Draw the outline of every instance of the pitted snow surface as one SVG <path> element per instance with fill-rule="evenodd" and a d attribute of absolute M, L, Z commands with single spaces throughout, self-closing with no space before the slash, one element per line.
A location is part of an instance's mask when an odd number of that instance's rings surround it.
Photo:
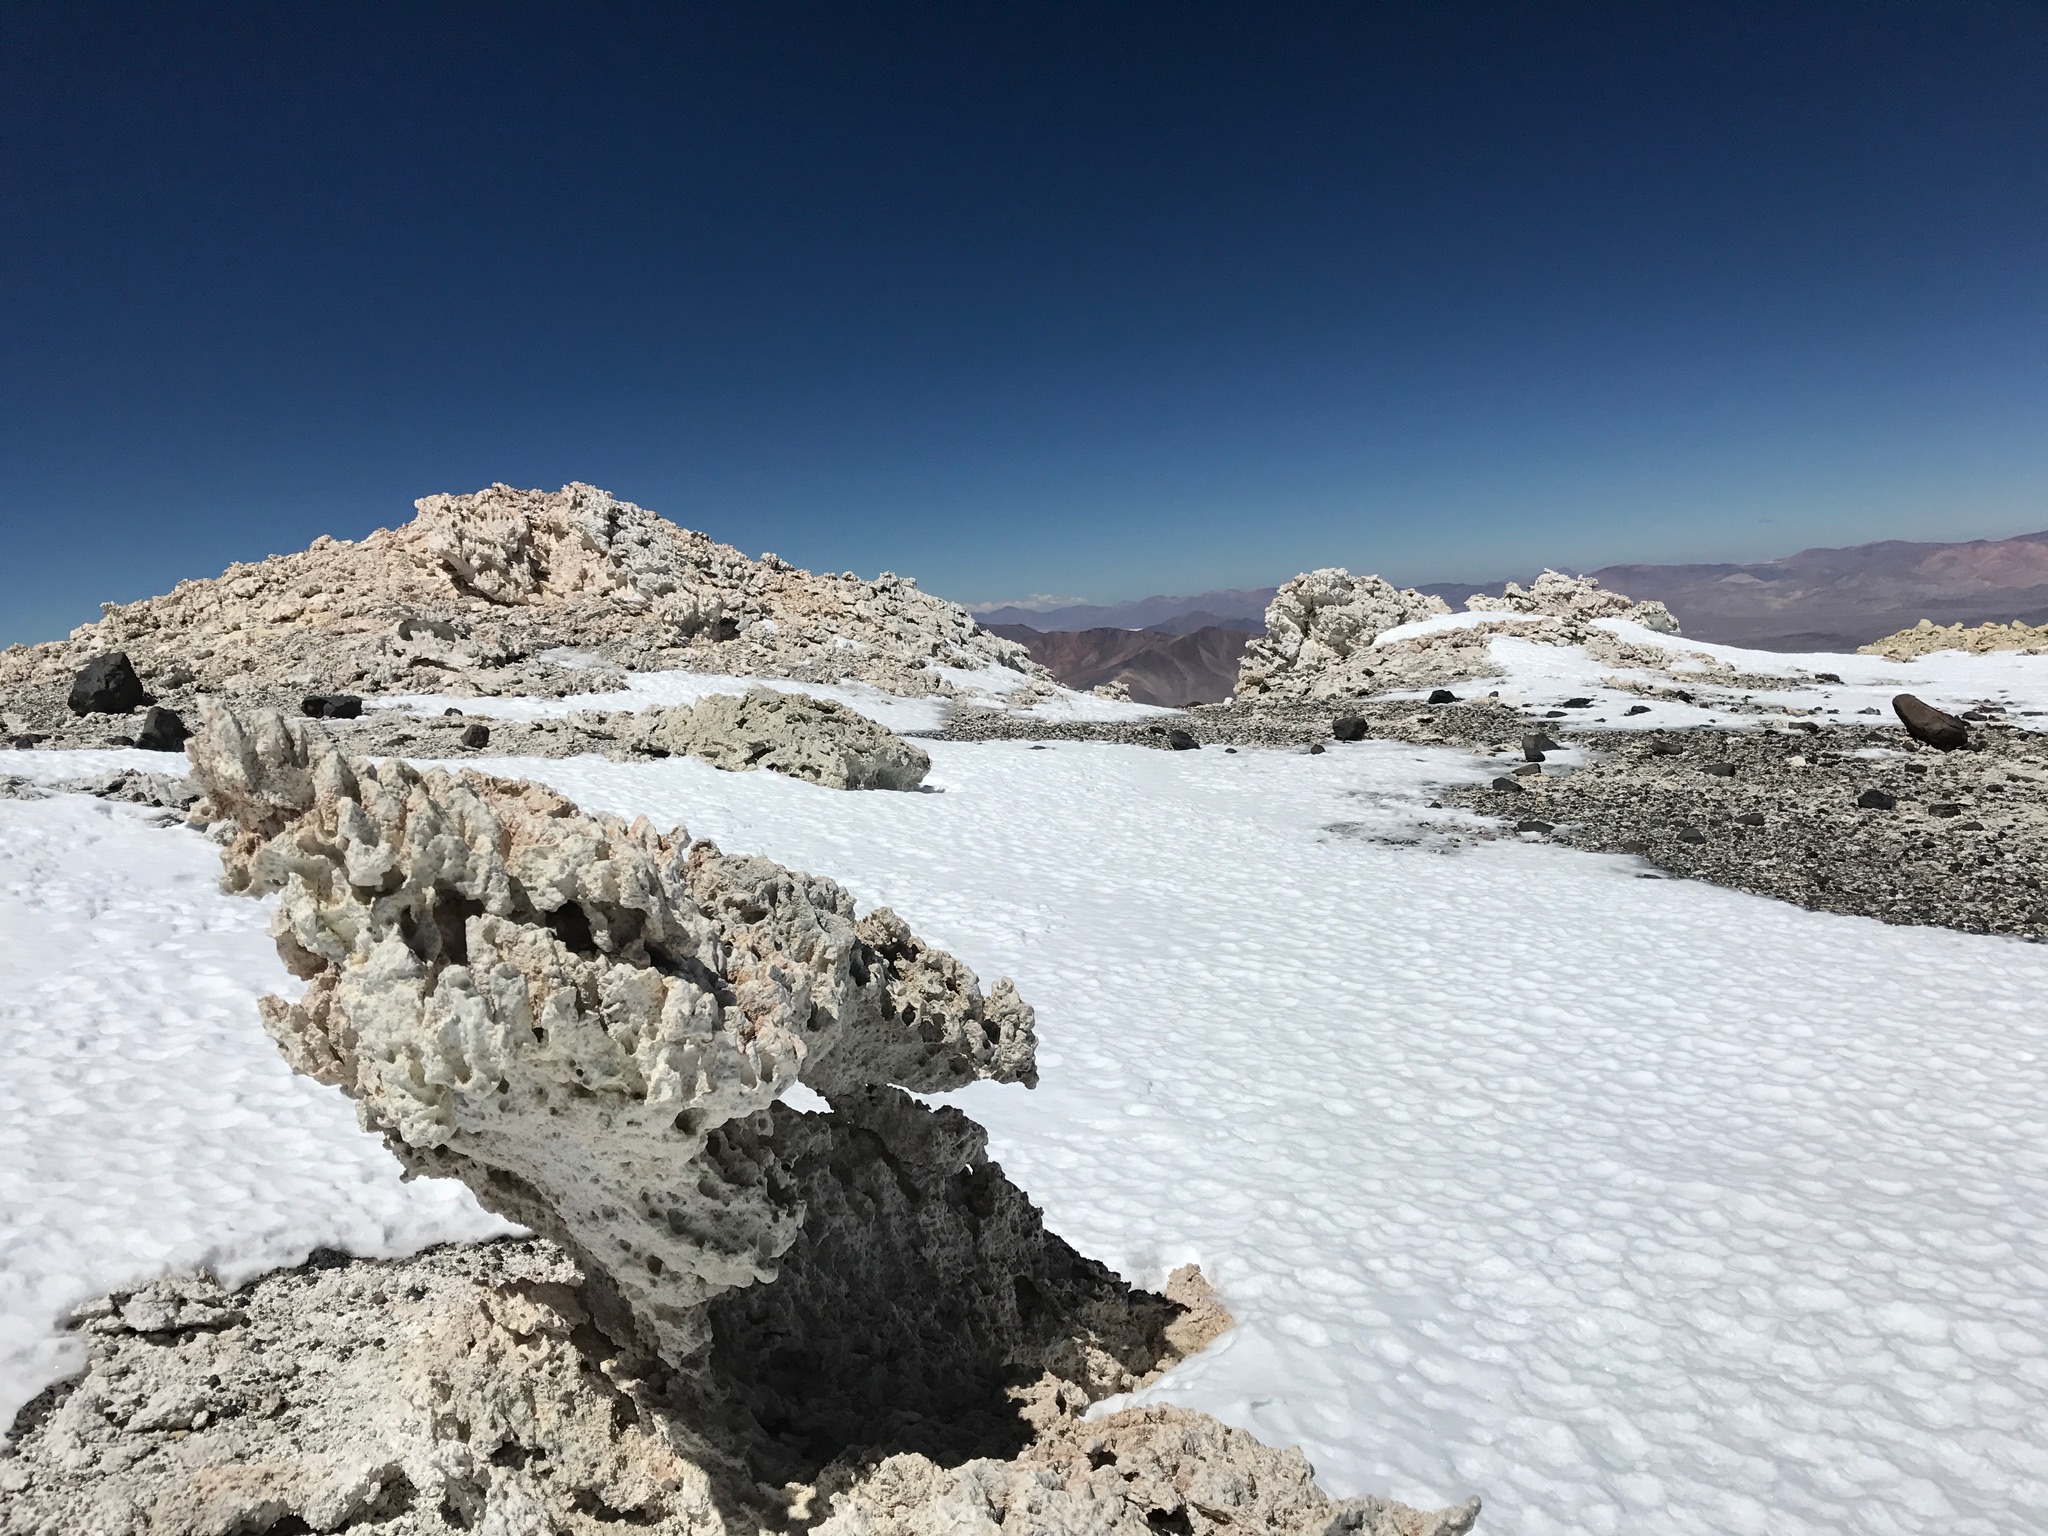
<path fill-rule="evenodd" d="M 1378 742 L 1318 755 L 936 743 L 929 795 L 860 798 L 682 763 L 537 762 L 518 766 L 595 808 L 686 820 L 695 833 L 838 877 L 992 977 L 1011 973 L 1039 1012 L 1043 1086 L 963 1093 L 1006 1167 L 1075 1245 L 1155 1284 L 1172 1264 L 1199 1259 L 1242 1326 L 1149 1392 L 1306 1448 L 1328 1486 L 1432 1504 L 1480 1491 L 1489 1532 L 1983 1532 L 2048 1528 L 2048 1180 L 2048 949 L 1817 913 L 1702 884 L 1642 879 L 1635 861 L 1504 841 L 1456 854 L 1372 840 L 1411 835 L 1428 778 L 1472 773 L 1471 759 Z"/>
<path fill-rule="evenodd" d="M 265 990 L 297 995 L 265 932 L 269 905 L 218 893 L 219 851 L 194 831 L 150 825 L 146 812 L 73 794 L 40 801 L 0 801 L 0 1427 L 47 1382 L 84 1362 L 57 1322 L 78 1301 L 176 1269 L 212 1265 L 228 1285 L 327 1245 L 365 1254 L 408 1253 L 431 1243 L 510 1230 L 456 1184 L 400 1183 L 390 1154 L 358 1128 L 343 1097 L 292 1074 L 258 1024 L 254 1000 Z M 9 766 L 45 778 L 119 765 L 182 766 L 158 753 L 11 753 Z"/>
<path fill-rule="evenodd" d="M 1010 973 L 1038 1009 L 1043 1086 L 960 1094 L 1013 1175 L 1075 1245 L 1150 1283 L 1190 1258 L 1212 1275 L 1241 1326 L 1149 1392 L 1306 1448 L 1329 1487 L 1434 1503 L 1482 1492 L 1488 1532 L 2002 1532 L 2048 1528 L 2048 1019 L 2048 948 L 1803 911 L 1708 885 L 1641 879 L 1635 861 L 1505 841 L 1453 853 L 1418 829 L 1430 781 L 1485 772 L 1466 756 L 1374 741 L 1303 754 L 932 742 L 934 794 L 856 796 L 690 762 L 493 761 L 492 771 L 550 781 L 592 809 L 636 813 L 844 880 L 863 906 L 884 902 L 991 980 Z M 0 806 L 1 1179 L 8 1390 L 57 1364 L 48 1321 L 58 1305 L 130 1277 L 209 1256 L 238 1273 L 326 1241 L 376 1252 L 485 1221 L 452 1186 L 406 1185 L 335 1094 L 290 1080 L 254 1020 L 253 995 L 285 984 L 254 903 L 218 896 L 208 844 L 71 796 Z"/>

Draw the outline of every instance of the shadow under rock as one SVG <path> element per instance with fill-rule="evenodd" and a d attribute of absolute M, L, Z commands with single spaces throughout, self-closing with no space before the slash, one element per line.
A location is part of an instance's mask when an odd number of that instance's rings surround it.
<path fill-rule="evenodd" d="M 797 1178 L 807 1216 L 774 1282 L 729 1293 L 712 1304 L 709 1372 L 675 1379 L 697 1402 L 682 1415 L 734 1434 L 754 1478 L 770 1486 L 811 1482 L 833 1461 L 866 1466 L 898 1452 L 917 1452 L 946 1467 L 979 1457 L 1013 1458 L 1045 1427 L 1140 1381 L 1180 1358 L 1164 1332 L 1188 1310 L 1164 1297 L 1132 1287 L 1046 1230 L 1038 1210 L 986 1155 L 983 1129 L 953 1107 L 930 1108 L 898 1090 L 885 1087 L 835 1099 L 831 1115 L 804 1114 L 775 1105 L 773 1134 Z"/>

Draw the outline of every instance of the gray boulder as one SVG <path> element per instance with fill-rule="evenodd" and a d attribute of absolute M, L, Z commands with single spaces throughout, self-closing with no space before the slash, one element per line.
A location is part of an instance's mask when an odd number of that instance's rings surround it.
<path fill-rule="evenodd" d="M 921 785 L 931 765 L 927 752 L 839 702 L 757 687 L 742 695 L 711 695 L 691 707 L 645 711 L 634 745 L 651 752 L 690 755 L 732 772 L 761 768 L 834 788 L 913 790 Z"/>

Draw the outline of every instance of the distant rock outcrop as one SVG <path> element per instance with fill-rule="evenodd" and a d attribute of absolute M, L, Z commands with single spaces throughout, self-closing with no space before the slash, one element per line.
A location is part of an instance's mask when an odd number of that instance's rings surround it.
<path fill-rule="evenodd" d="M 639 750 L 691 755 L 730 771 L 764 769 L 834 788 L 908 790 L 919 788 L 931 766 L 927 752 L 841 703 L 755 687 L 743 695 L 710 695 L 691 707 L 648 710 L 637 718 L 629 746 Z"/>
<path fill-rule="evenodd" d="M 0 697 L 50 691 L 99 653 L 124 652 L 153 690 L 189 687 L 229 696 L 396 692 L 553 695 L 617 686 L 615 669 L 673 668 L 831 683 L 848 677 L 911 696 L 948 692 L 936 668 L 1000 666 L 1042 676 L 1023 648 L 980 629 L 965 609 L 923 593 L 910 578 L 885 573 L 873 581 L 798 569 L 770 553 L 757 560 L 593 487 L 574 483 L 555 493 L 496 485 L 475 494 L 423 497 L 412 522 L 353 543 L 322 536 L 303 552 L 233 567 L 217 579 L 184 581 L 166 595 L 104 608 L 104 617 L 63 641 L 0 651 Z"/>
<path fill-rule="evenodd" d="M 1936 624 L 1925 618 L 1913 626 L 1859 647 L 1859 653 L 1903 661 L 1943 651 L 1957 651 L 1979 654 L 2010 650 L 2028 654 L 2048 653 L 2048 623 L 2036 626 L 2017 621 L 2008 624 L 1990 623 L 1973 626 Z"/>
<path fill-rule="evenodd" d="M 1319 699 L 1352 697 L 1441 684 L 1494 673 L 1490 647 L 1495 618 L 1519 638 L 1554 644 L 1584 644 L 1610 664 L 1655 664 L 1659 654 L 1589 626 L 1597 619 L 1624 619 L 1664 633 L 1676 633 L 1677 624 L 1663 607 L 1602 590 L 1596 580 L 1547 570 L 1527 588 L 1509 581 L 1502 596 L 1471 595 L 1466 608 L 1484 620 L 1387 641 L 1381 638 L 1395 628 L 1451 613 L 1443 599 L 1411 589 L 1397 589 L 1376 575 L 1356 579 L 1340 568 L 1305 573 L 1280 588 L 1267 617 L 1267 635 L 1247 646 L 1237 686 L 1240 698 Z"/>

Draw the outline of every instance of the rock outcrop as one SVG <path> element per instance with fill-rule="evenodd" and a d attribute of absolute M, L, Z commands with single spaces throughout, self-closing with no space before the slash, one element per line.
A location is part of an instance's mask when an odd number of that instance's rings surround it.
<path fill-rule="evenodd" d="M 2028 654 L 2048 653 L 2048 624 L 2035 626 L 2019 621 L 1968 626 L 1961 624 L 1939 625 L 1925 618 L 1914 625 L 1860 647 L 1858 653 L 1883 657 L 1896 661 L 1906 661 L 1945 650 L 1979 654 L 2010 650 Z"/>
<path fill-rule="evenodd" d="M 1600 588 L 1597 580 L 1546 570 L 1528 589 L 1510 581 L 1499 598 L 1477 594 L 1467 600 L 1467 611 L 1488 616 L 1484 622 L 1383 641 L 1388 631 L 1451 611 L 1441 598 L 1393 586 L 1377 576 L 1354 578 L 1340 568 L 1304 573 L 1280 588 L 1267 615 L 1268 634 L 1247 646 L 1238 681 L 1238 698 L 1292 701 L 1355 698 L 1398 690 L 1429 687 L 1498 673 L 1489 648 L 1500 623 L 1518 638 L 1556 645 L 1579 644 L 1607 664 L 1662 667 L 1672 659 L 1664 652 L 1592 627 L 1594 619 L 1620 618 L 1663 633 L 1676 633 L 1679 626 L 1661 603 L 1640 603 Z"/>
<path fill-rule="evenodd" d="M 986 994 L 960 962 L 923 944 L 886 908 L 860 918 L 834 883 L 577 808 L 535 785 L 342 757 L 320 724 L 267 711 L 246 720 L 210 704 L 189 747 L 201 823 L 221 823 L 226 886 L 279 897 L 272 929 L 286 964 L 310 983 L 298 1004 L 267 1000 L 264 1022 L 294 1067 L 341 1087 L 412 1172 L 461 1178 L 490 1206 L 543 1235 L 381 1264 L 329 1254 L 226 1295 L 203 1276 L 176 1277 L 83 1309 L 91 1366 L 24 1409 L 0 1466 L 0 1532 L 84 1529 L 180 1536 L 285 1529 L 526 1533 L 832 1531 L 839 1535 L 1012 1529 L 1366 1532 L 1453 1536 L 1470 1528 L 1477 1503 L 1431 1516 L 1371 1499 L 1328 1500 L 1304 1460 L 1190 1412 L 1149 1407 L 1084 1422 L 1087 1405 L 1140 1387 L 1229 1324 L 1195 1270 L 1177 1271 L 1165 1297 L 1135 1290 L 1059 1241 L 989 1157 L 980 1127 L 902 1092 L 1033 1078 L 1032 1014 L 1005 981 Z M 824 1097 L 824 1113 L 783 1102 L 798 1082 Z"/>
<path fill-rule="evenodd" d="M 768 1110 L 799 1080 L 836 1102 L 890 1085 L 939 1092 L 982 1078 L 1034 1081 L 1032 1014 L 1006 981 L 985 996 L 965 965 L 920 943 L 887 908 L 856 921 L 851 898 L 836 884 L 636 822 L 585 814 L 534 784 L 343 758 L 319 725 L 263 711 L 248 721 L 210 704 L 188 749 L 202 800 L 193 817 L 234 826 L 224 854 L 227 888 L 280 897 L 273 930 L 287 967 L 310 983 L 301 1002 L 265 1001 L 265 1024 L 294 1068 L 344 1089 L 409 1169 L 464 1180 L 487 1206 L 565 1244 L 620 1304 L 614 1327 L 637 1327 L 650 1350 L 671 1362 L 691 1358 L 708 1340 L 703 1307 L 724 1290 L 770 1281 L 803 1216 Z"/>
<path fill-rule="evenodd" d="M 1663 602 L 1639 602 L 1620 593 L 1603 590 L 1594 576 L 1575 577 L 1547 568 L 1527 589 L 1510 580 L 1499 598 L 1478 594 L 1467 599 L 1467 611 L 1523 614 L 1556 618 L 1581 626 L 1595 619 L 1610 618 L 1623 619 L 1661 633 L 1678 634 L 1679 625 Z"/>
<path fill-rule="evenodd" d="M 1373 642 L 1385 630 L 1451 611 L 1441 598 L 1393 586 L 1377 576 L 1354 577 L 1341 568 L 1324 568 L 1300 575 L 1280 588 L 1266 614 L 1267 633 L 1247 645 L 1239 672 L 1237 697 L 1323 698 L 1368 693 L 1387 686 L 1375 680 L 1384 662 L 1375 655 Z"/>
<path fill-rule="evenodd" d="M 918 591 L 914 580 L 886 573 L 874 580 L 800 570 L 771 554 L 757 560 L 596 488 L 574 483 L 555 493 L 496 485 L 475 494 L 426 496 L 411 523 L 352 542 L 320 537 L 302 552 L 233 567 L 216 579 L 184 581 L 168 594 L 125 605 L 105 604 L 103 617 L 61 641 L 0 651 L 0 699 L 61 703 L 75 673 L 95 658 L 118 650 L 131 659 L 141 687 L 163 697 L 191 690 L 267 703 L 327 692 L 563 695 L 618 686 L 617 671 L 669 668 L 827 682 L 853 677 L 902 694 L 946 692 L 938 667 L 1002 667 L 1044 677 L 1023 648 L 979 629 L 966 610 Z"/>
<path fill-rule="evenodd" d="M 637 750 L 692 755 L 725 770 L 765 769 L 833 788 L 909 790 L 919 788 L 931 766 L 927 752 L 839 702 L 755 687 L 743 695 L 709 695 L 690 707 L 650 709 L 640 716 L 629 747 Z"/>

